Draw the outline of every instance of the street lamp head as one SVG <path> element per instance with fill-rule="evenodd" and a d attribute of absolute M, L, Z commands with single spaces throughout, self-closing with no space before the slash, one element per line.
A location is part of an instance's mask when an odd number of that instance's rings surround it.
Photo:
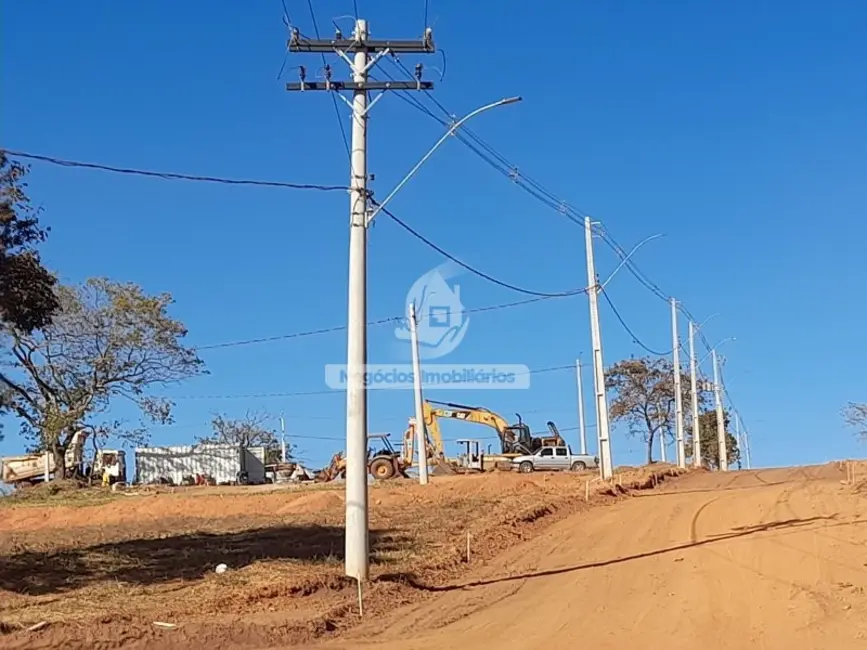
<path fill-rule="evenodd" d="M 506 98 L 502 99 L 499 103 L 501 105 L 506 105 L 516 103 L 522 101 L 522 97 L 520 96 L 516 96 L 514 97 Z"/>

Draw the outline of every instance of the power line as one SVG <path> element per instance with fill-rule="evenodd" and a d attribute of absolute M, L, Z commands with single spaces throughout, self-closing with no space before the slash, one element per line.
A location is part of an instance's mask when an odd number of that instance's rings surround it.
<path fill-rule="evenodd" d="M 305 397 L 312 396 L 334 394 L 332 395 L 345 394 L 343 390 L 335 389 L 329 389 L 327 390 L 265 393 L 241 394 L 229 395 L 194 395 L 174 396 L 169 399 L 182 400 L 217 400 L 240 399 L 273 398 Z"/>
<path fill-rule="evenodd" d="M 307 337 L 337 332 L 344 331 L 348 328 L 344 325 L 279 335 L 220 343 L 196 347 L 198 351 L 241 346 Z M 392 317 L 369 322 L 368 325 L 379 325 L 397 321 L 399 317 Z"/>
<path fill-rule="evenodd" d="M 334 326 L 278 335 L 218 343 L 194 347 L 198 351 L 235 347 L 295 339 L 345 331 L 348 327 L 345 325 Z M 460 313 L 466 314 L 490 312 L 554 299 L 552 297 L 544 296 L 467 309 Z M 376 326 L 385 324 L 402 322 L 405 316 L 392 316 L 392 317 L 369 321 L 367 326 Z"/>
<path fill-rule="evenodd" d="M 240 179 L 220 177 L 196 175 L 111 166 L 99 163 L 92 163 L 58 158 L 44 155 L 5 149 L 0 149 L 2 153 L 12 157 L 38 161 L 65 167 L 92 169 L 122 174 L 143 176 L 168 180 L 180 180 L 215 183 L 231 185 L 241 185 L 271 187 L 305 190 L 334 191 L 348 191 L 348 186 L 342 186 L 247 179 Z"/>
<path fill-rule="evenodd" d="M 550 298 L 571 296 L 586 293 L 587 289 L 577 289 L 564 292 L 548 293 L 525 289 L 500 280 L 469 265 L 446 251 L 421 234 L 384 207 L 380 206 L 380 211 L 386 215 L 405 230 L 431 248 L 468 271 L 494 284 L 513 291 L 527 295 Z"/>
<path fill-rule="evenodd" d="M 330 389 L 326 390 L 285 392 L 239 394 L 235 394 L 191 396 L 175 396 L 170 399 L 187 400 L 217 400 L 240 399 L 279 398 L 304 397 L 322 395 L 344 395 L 345 391 L 341 389 Z M 538 374 L 557 371 L 568 370 L 574 370 L 574 365 L 571 364 L 567 365 L 555 366 L 536 369 L 529 369 L 526 374 Z"/>
<path fill-rule="evenodd" d="M 350 147 L 345 128 L 341 116 L 337 98 L 334 93 L 329 93 L 340 130 L 347 156 L 350 156 Z M 316 38 L 320 40 L 320 33 L 313 5 L 312 0 L 307 0 L 307 2 Z M 324 70 L 328 69 L 327 61 L 324 53 L 320 54 Z M 355 4 L 355 16 L 357 20 L 358 15 L 357 4 Z"/>
<path fill-rule="evenodd" d="M 666 352 L 659 352 L 645 345 L 627 324 L 618 311 L 605 290 L 600 291 L 621 325 L 632 338 L 635 343 L 651 354 L 659 356 L 666 356 L 672 353 L 672 349 Z"/>

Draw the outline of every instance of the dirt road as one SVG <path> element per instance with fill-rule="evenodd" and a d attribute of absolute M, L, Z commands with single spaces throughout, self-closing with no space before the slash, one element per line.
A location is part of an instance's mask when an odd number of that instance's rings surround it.
<path fill-rule="evenodd" d="M 561 521 L 531 543 L 516 547 L 466 583 L 434 588 L 426 601 L 395 611 L 391 620 L 365 622 L 344 638 L 319 646 L 345 650 L 372 648 L 380 650 L 488 647 L 509 650 L 566 648 L 577 645 L 595 650 L 638 648 L 650 650 L 759 648 L 769 650 L 867 648 L 867 498 L 840 484 L 845 474 L 833 466 L 694 475 L 665 488 Z"/>

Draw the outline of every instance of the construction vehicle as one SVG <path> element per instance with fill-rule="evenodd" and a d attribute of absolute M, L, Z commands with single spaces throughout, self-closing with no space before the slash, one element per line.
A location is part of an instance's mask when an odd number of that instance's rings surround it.
<path fill-rule="evenodd" d="M 84 447 L 87 437 L 86 430 L 79 430 L 74 434 L 65 454 L 65 478 L 79 477 L 84 478 L 93 478 L 111 483 L 126 481 L 125 453 L 121 450 L 95 449 L 90 464 L 86 462 Z M 48 452 L 4 457 L 0 459 L 0 479 L 3 483 L 22 485 L 38 483 L 54 476 L 56 467 L 54 456 Z"/>
<path fill-rule="evenodd" d="M 463 447 L 463 451 L 457 456 L 457 465 L 462 469 L 469 472 L 479 472 L 484 471 L 484 462 L 485 452 L 481 449 L 482 441 L 474 439 L 459 439 L 455 442 Z"/>
<path fill-rule="evenodd" d="M 445 402 L 424 401 L 423 408 L 428 460 L 441 467 L 460 468 L 461 464 L 447 460 L 439 424 L 439 418 L 449 418 L 489 426 L 496 431 L 501 442 L 501 454 L 478 455 L 485 470 L 499 467 L 510 470 L 512 458 L 525 454 L 532 454 L 542 447 L 561 445 L 565 444 L 554 423 L 549 421 L 548 426 L 551 435 L 547 437 L 534 437 L 518 413 L 518 424 L 510 424 L 501 416 L 483 407 L 475 407 Z M 403 459 L 407 466 L 412 466 L 415 442 L 415 418 L 410 418 L 409 426 L 404 434 Z M 469 441 L 467 447 L 467 455 L 471 457 Z"/>
<path fill-rule="evenodd" d="M 389 441 L 389 434 L 368 434 L 368 441 L 381 441 L 381 448 L 377 450 L 372 446 L 368 447 L 367 465 L 369 474 L 377 480 L 386 480 L 399 476 L 405 478 L 408 466 L 404 461 L 404 457 L 396 451 Z M 346 465 L 346 460 L 342 452 L 338 452 L 333 456 L 329 465 L 314 474 L 314 481 L 321 482 L 331 481 L 339 477 L 345 479 Z"/>

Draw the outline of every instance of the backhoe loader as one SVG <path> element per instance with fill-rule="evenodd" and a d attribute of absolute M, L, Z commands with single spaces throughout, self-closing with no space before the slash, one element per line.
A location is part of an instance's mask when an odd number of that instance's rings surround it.
<path fill-rule="evenodd" d="M 373 441 L 380 441 L 382 446 L 378 450 L 373 446 L 369 447 L 367 462 L 369 474 L 376 480 L 386 480 L 396 477 L 406 477 L 405 471 L 411 463 L 405 463 L 403 457 L 397 453 L 389 441 L 388 434 L 369 434 L 368 440 L 373 445 Z M 346 460 L 342 452 L 337 452 L 332 458 L 329 465 L 314 474 L 314 482 L 328 482 L 340 477 L 345 479 L 346 465 Z"/>

